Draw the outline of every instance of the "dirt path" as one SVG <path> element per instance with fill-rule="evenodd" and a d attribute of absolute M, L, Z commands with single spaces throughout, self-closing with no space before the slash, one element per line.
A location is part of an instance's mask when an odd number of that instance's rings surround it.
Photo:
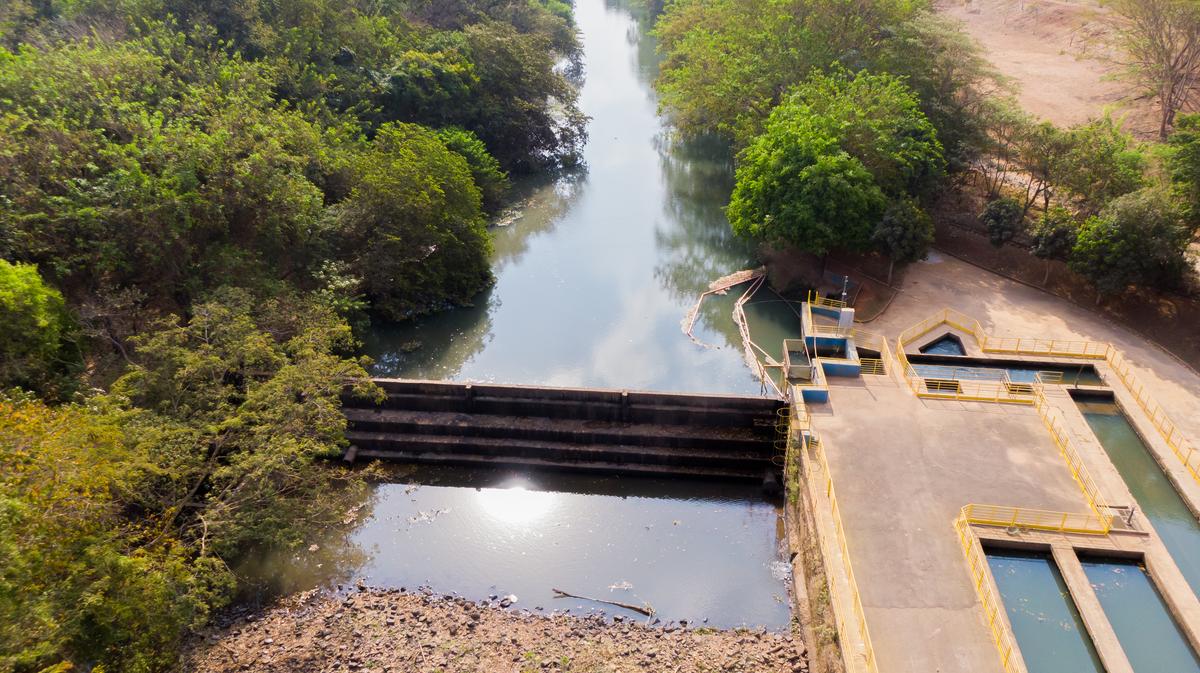
<path fill-rule="evenodd" d="M 706 628 L 650 627 L 628 621 L 610 622 L 561 614 L 529 614 L 454 598 L 369 589 L 351 595 L 311 594 L 292 597 L 264 614 L 239 618 L 207 635 L 185 657 L 183 669 L 195 673 L 331 673 L 335 671 L 360 671 L 364 673 L 529 673 L 545 671 L 580 673 L 627 673 L 648 671 L 687 673 L 802 673 L 808 671 L 803 646 L 790 635 L 753 631 L 718 631 Z"/>
<path fill-rule="evenodd" d="M 1127 85 L 1112 78 L 1113 69 L 1107 59 L 1111 52 L 1111 17 L 1095 0 L 936 0 L 938 12 L 964 22 L 967 30 L 982 46 L 989 59 L 1002 74 L 1012 79 L 1019 88 L 1018 99 L 1025 109 L 1038 117 L 1066 126 L 1081 123 L 1103 115 L 1109 108 L 1118 116 L 1127 114 L 1127 129 L 1142 137 L 1153 137 L 1157 129 L 1152 105 L 1146 101 L 1133 100 Z"/>

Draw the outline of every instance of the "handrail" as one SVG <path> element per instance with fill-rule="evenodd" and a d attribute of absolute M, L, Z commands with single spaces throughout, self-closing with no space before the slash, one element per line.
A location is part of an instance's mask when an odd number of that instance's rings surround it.
<path fill-rule="evenodd" d="M 812 291 L 810 290 L 808 294 L 808 303 L 815 304 L 815 305 L 838 309 L 846 308 L 848 306 L 847 302 L 822 297 L 819 292 Z"/>
<path fill-rule="evenodd" d="M 993 641 L 1001 660 L 1001 665 L 1005 673 L 1025 673 L 1026 669 L 1021 655 L 1015 644 L 1015 638 L 1002 612 L 1002 603 L 996 595 L 988 578 L 987 564 L 984 552 L 977 536 L 971 531 L 968 510 L 973 506 L 967 505 L 955 522 L 955 528 L 972 577 L 972 582 L 983 608 Z"/>
<path fill-rule="evenodd" d="M 972 336 L 981 350 L 986 353 L 1005 353 L 1099 360 L 1104 360 L 1130 392 L 1141 409 L 1176 457 L 1196 482 L 1200 484 L 1200 450 L 1187 439 L 1162 406 L 1150 394 L 1134 373 L 1127 357 L 1111 343 L 1080 340 L 1004 337 L 986 334 L 979 321 L 953 309 L 943 308 L 937 313 L 904 330 L 898 339 L 897 354 L 898 359 L 906 346 L 942 325 L 948 325 Z M 990 400 L 987 391 L 978 391 L 970 395 L 943 390 L 922 394 L 910 379 L 910 386 L 916 394 L 928 397 L 1015 402 L 999 394 Z M 1041 376 L 1040 383 L 1053 382 L 1049 376 Z M 907 376 L 907 358 L 900 373 Z"/>
<path fill-rule="evenodd" d="M 1031 384 L 1012 382 L 1004 370 L 994 370 L 1001 373 L 999 378 L 993 380 L 961 379 L 953 377 L 928 377 L 918 373 L 907 357 L 903 334 L 896 342 L 895 356 L 899 372 L 915 395 L 921 398 L 1016 404 L 1028 405 L 1033 404 L 1033 388 Z M 909 343 L 934 328 L 926 326 L 921 333 L 914 336 L 910 335 Z"/>
<path fill-rule="evenodd" d="M 1155 429 L 1195 481 L 1200 482 L 1200 452 L 1185 437 L 1158 402 L 1151 397 L 1144 386 L 1134 374 L 1127 358 L 1117 349 L 1113 348 L 1107 361 L 1110 367 L 1133 396 L 1138 405 L 1149 418 Z"/>
<path fill-rule="evenodd" d="M 813 303 L 811 301 L 802 303 L 802 325 L 807 335 L 820 336 L 851 337 L 855 336 L 856 330 L 854 327 L 843 327 L 839 325 L 830 325 L 818 324 L 815 320 L 812 314 L 812 307 Z"/>
<path fill-rule="evenodd" d="M 857 623 L 858 632 L 863 645 L 863 665 L 868 673 L 878 673 L 878 668 L 865 615 L 849 555 L 847 539 L 840 515 L 840 511 L 827 458 L 818 436 L 814 432 L 809 434 L 808 446 L 811 454 L 823 473 L 825 481 L 825 492 L 828 499 L 841 559 L 850 592 L 849 600 Z M 820 483 L 812 461 L 806 461 L 806 477 L 810 483 Z M 839 633 L 846 633 L 845 625 L 835 609 L 834 614 Z M 829 581 L 829 585 L 831 593 L 839 593 L 835 582 Z M 823 550 L 825 559 L 833 558 L 833 553 Z M 826 540 L 821 538 L 822 544 Z"/>

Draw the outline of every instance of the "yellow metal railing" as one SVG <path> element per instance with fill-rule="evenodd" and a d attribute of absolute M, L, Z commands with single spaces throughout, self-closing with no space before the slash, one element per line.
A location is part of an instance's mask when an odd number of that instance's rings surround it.
<path fill-rule="evenodd" d="M 861 372 L 864 375 L 887 375 L 883 358 L 860 358 Z"/>
<path fill-rule="evenodd" d="M 1020 528 L 1053 532 L 1101 535 L 1111 530 L 1109 523 L 1112 515 L 1101 516 L 1090 512 L 1072 513 L 1007 506 L 976 504 L 968 504 L 962 510 L 969 523 L 976 525 L 1010 528 Z"/>
<path fill-rule="evenodd" d="M 808 294 L 808 303 L 815 305 L 837 309 L 842 309 L 848 306 L 847 302 L 823 297 L 818 292 L 810 291 Z"/>
<path fill-rule="evenodd" d="M 818 324 L 812 314 L 812 302 L 807 302 L 802 304 L 803 316 L 802 321 L 806 335 L 819 336 L 844 337 L 854 337 L 856 332 L 855 328 L 851 327 L 842 327 L 838 325 Z"/>
<path fill-rule="evenodd" d="M 974 379 L 961 379 L 953 377 L 927 377 L 920 375 L 910 363 L 905 352 L 905 339 L 903 335 L 897 341 L 894 355 L 898 370 L 914 394 L 921 398 L 1016 404 L 1028 405 L 1033 404 L 1033 385 L 1026 383 L 1015 383 L 1009 380 L 1006 372 L 996 369 L 996 378 L 980 380 Z M 930 326 L 918 326 L 924 330 L 909 339 L 909 343 L 943 323 L 939 322 Z"/>
<path fill-rule="evenodd" d="M 1128 359 L 1112 344 L 1092 341 L 1010 337 L 1001 337 L 985 334 L 979 321 L 953 309 L 946 308 L 901 332 L 897 346 L 898 360 L 906 346 L 942 325 L 948 325 L 972 336 L 980 349 L 987 353 L 1004 353 L 1104 360 L 1134 397 L 1138 405 L 1149 418 L 1153 426 L 1196 482 L 1200 484 L 1200 452 L 1186 437 L 1160 404 L 1154 399 L 1134 373 Z M 989 401 L 1018 402 L 989 390 L 975 390 L 973 394 L 940 390 L 922 396 Z M 1039 374 L 1042 383 L 1061 383 L 1061 373 L 1056 381 L 1051 379 L 1052 373 L 1043 372 Z M 900 372 L 908 378 L 914 393 L 921 394 L 908 374 L 907 358 Z M 1023 398 L 1022 388 L 1016 388 L 1017 396 Z"/>
<path fill-rule="evenodd" d="M 971 505 L 963 509 L 963 513 L 955 522 L 961 546 L 969 568 L 976 593 L 983 606 L 985 618 L 988 625 L 1005 673 L 1025 673 L 1026 669 L 1020 654 L 1015 645 L 1015 640 L 1003 611 L 1001 600 L 996 596 L 989 578 L 990 571 L 980 542 L 971 529 L 967 512 Z"/>
<path fill-rule="evenodd" d="M 842 563 L 850 595 L 845 597 L 851 604 L 858 634 L 863 648 L 859 654 L 861 659 L 845 656 L 850 671 L 864 670 L 868 673 L 878 673 L 878 668 L 865 615 L 849 555 L 847 540 L 828 462 L 823 447 L 815 433 L 810 433 L 807 443 L 812 460 L 806 461 L 806 477 L 812 485 L 821 483 L 820 479 L 824 479 L 826 497 L 829 503 L 839 555 Z M 826 559 L 834 558 L 833 550 L 828 549 L 828 541 L 820 535 L 823 554 Z M 842 617 L 835 608 L 834 613 L 839 633 L 848 633 Z M 828 581 L 830 592 L 836 597 L 840 590 L 835 582 Z M 814 463 L 818 465 L 823 475 L 817 475 Z M 859 667 L 852 666 L 851 662 L 861 663 Z M 843 641 L 843 648 L 847 647 Z"/>
<path fill-rule="evenodd" d="M 1184 436 L 1162 407 L 1151 397 L 1145 387 L 1133 372 L 1128 360 L 1121 352 L 1114 348 L 1110 352 L 1107 362 L 1112 370 L 1124 384 L 1142 410 L 1149 418 L 1154 427 L 1194 480 L 1200 483 L 1200 453 Z"/>
<path fill-rule="evenodd" d="M 1061 412 L 1051 407 L 1045 396 L 1043 388 L 1039 385 L 1036 389 L 1035 398 L 1035 406 L 1044 424 L 1067 464 L 1073 478 L 1083 493 L 1096 520 L 1082 528 L 1076 526 L 1073 532 L 1105 534 L 1112 528 L 1113 515 L 1103 513 L 1109 508 L 1077 450 L 1061 419 Z"/>
<path fill-rule="evenodd" d="M 983 334 L 979 345 L 985 353 L 1004 353 L 1097 359 L 1106 359 L 1112 345 L 1106 343 L 1077 340 L 1064 340 L 1016 337 L 999 337 Z"/>

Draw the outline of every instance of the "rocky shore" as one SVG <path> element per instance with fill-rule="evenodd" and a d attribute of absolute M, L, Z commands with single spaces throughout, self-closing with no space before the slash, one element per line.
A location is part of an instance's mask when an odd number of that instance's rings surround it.
<path fill-rule="evenodd" d="M 639 621 L 530 612 L 501 608 L 498 601 L 481 604 L 454 597 L 409 592 L 361 588 L 348 594 L 308 592 L 285 600 L 261 614 L 231 616 L 200 639 L 185 656 L 184 670 L 200 673 L 270 672 L 275 673 L 532 673 L 546 671 L 580 673 L 668 672 L 673 673 L 806 673 L 805 646 L 790 634 L 743 630 L 723 631 L 670 624 L 650 626 Z"/>

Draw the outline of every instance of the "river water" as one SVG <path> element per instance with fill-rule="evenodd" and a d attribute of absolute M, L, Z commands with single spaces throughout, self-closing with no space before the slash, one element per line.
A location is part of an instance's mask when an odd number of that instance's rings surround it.
<path fill-rule="evenodd" d="M 737 329 L 730 316 L 739 290 L 705 302 L 694 334 L 713 349 L 694 344 L 680 331 L 681 320 L 713 279 L 755 265 L 752 247 L 733 238 L 723 210 L 733 185 L 732 157 L 720 141 L 675 143 L 658 111 L 652 84 L 658 65 L 654 41 L 623 4 L 602 0 L 577 0 L 575 13 L 582 35 L 586 73 L 579 104 L 590 119 L 585 171 L 547 184 L 523 186 L 529 200 L 522 217 L 507 226 L 494 228 L 496 285 L 470 307 L 399 325 L 376 325 L 366 339 L 366 352 L 376 359 L 375 374 L 383 376 L 703 392 L 760 393 L 760 383 L 743 361 Z M 784 337 L 799 332 L 798 319 L 791 306 L 765 291 L 746 309 L 753 339 L 777 357 Z"/>
<path fill-rule="evenodd" d="M 365 343 L 382 376 L 725 393 L 759 394 L 762 386 L 743 359 L 739 334 L 730 314 L 741 289 L 705 302 L 693 333 L 709 346 L 695 344 L 680 330 L 683 318 L 712 280 L 754 265 L 753 249 L 732 237 L 723 209 L 732 187 L 732 160 L 721 142 L 674 143 L 658 114 L 651 84 L 657 69 L 655 44 L 626 6 L 603 0 L 576 0 L 576 18 L 582 34 L 586 75 L 579 102 L 591 119 L 585 169 L 574 175 L 524 184 L 524 214 L 506 226 L 494 228 L 496 285 L 471 306 L 406 324 L 374 326 Z M 694 625 L 787 627 L 787 567 L 780 553 L 781 516 L 778 504 L 764 499 L 758 486 L 689 480 L 421 469 L 379 486 L 358 514 L 361 524 L 346 536 L 318 541 L 298 557 L 264 563 L 282 590 L 295 590 L 323 581 L 350 582 L 359 577 L 376 586 L 425 587 L 478 600 L 514 594 L 517 608 L 637 615 L 596 602 L 553 598 L 552 589 L 636 605 L 649 603 L 662 621 L 685 620 Z M 800 330 L 794 306 L 763 290 L 746 309 L 754 339 L 778 357 L 783 338 Z"/>

